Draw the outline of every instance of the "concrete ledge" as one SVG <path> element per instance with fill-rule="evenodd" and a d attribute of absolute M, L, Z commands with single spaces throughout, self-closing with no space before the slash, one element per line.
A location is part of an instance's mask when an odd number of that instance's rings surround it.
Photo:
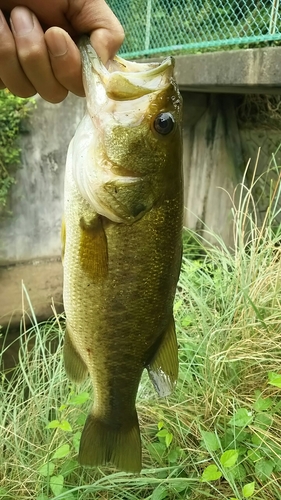
<path fill-rule="evenodd" d="M 252 93 L 275 94 L 281 94 L 281 47 L 267 47 L 259 49 L 248 49 L 198 54 L 179 56 L 175 58 L 176 62 L 175 69 L 176 78 L 181 90 L 201 92 L 222 93 Z"/>
<path fill-rule="evenodd" d="M 22 287 L 22 281 L 27 291 L 28 295 L 38 321 L 41 321 L 53 316 L 51 305 L 53 300 L 58 313 L 63 310 L 62 297 L 62 265 L 60 259 L 51 259 L 21 263 L 7 267 L 0 267 L 0 324 L 3 329 L 10 328 L 18 328 L 24 311 L 27 325 L 31 323 L 28 319 L 30 312 L 27 298 L 23 292 Z"/>

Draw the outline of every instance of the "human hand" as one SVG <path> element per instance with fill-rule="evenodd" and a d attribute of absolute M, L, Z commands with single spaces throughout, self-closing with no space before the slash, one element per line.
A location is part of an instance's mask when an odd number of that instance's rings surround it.
<path fill-rule="evenodd" d="M 104 63 L 115 55 L 123 40 L 124 36 L 123 30 L 119 22 L 104 0 L 47 0 L 0 0 L 0 7 L 6 14 L 10 14 L 11 28 L 0 10 L 0 89 L 7 88 L 16 95 L 22 97 L 29 97 L 38 93 L 46 100 L 53 103 L 61 102 L 70 91 L 80 96 L 84 95 L 80 52 L 75 43 L 81 34 L 86 33 L 90 34 L 91 42 L 96 51 Z"/>

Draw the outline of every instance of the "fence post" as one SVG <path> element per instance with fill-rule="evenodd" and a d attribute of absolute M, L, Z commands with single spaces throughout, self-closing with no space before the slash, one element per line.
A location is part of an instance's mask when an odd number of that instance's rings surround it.
<path fill-rule="evenodd" d="M 271 34 L 275 34 L 277 21 L 279 6 L 280 1 L 278 0 L 274 0 L 272 1 L 272 5 L 270 17 L 269 33 Z"/>
<path fill-rule="evenodd" d="M 149 49 L 150 41 L 151 21 L 151 16 L 152 0 L 147 0 L 147 8 L 146 23 L 146 27 L 145 46 L 145 50 L 147 50 Z"/>

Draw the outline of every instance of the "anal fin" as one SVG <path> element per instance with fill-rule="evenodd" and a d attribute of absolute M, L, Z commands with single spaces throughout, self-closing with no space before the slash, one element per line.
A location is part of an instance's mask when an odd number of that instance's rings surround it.
<path fill-rule="evenodd" d="M 67 375 L 72 382 L 76 383 L 80 383 L 84 381 L 88 374 L 88 370 L 85 364 L 80 355 L 74 346 L 68 331 L 69 327 L 66 326 L 63 351 L 64 361 L 65 368 Z"/>
<path fill-rule="evenodd" d="M 178 348 L 173 315 L 170 322 L 164 337 L 154 356 L 147 366 L 148 373 L 157 393 L 161 397 L 168 396 L 174 389 L 177 381 L 178 373 Z"/>

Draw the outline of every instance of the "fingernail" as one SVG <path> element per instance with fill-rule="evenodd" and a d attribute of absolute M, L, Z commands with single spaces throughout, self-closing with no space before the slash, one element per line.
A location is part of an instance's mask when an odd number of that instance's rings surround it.
<path fill-rule="evenodd" d="M 62 33 L 56 33 L 56 36 L 49 37 L 47 41 L 48 48 L 52 56 L 57 57 L 58 57 L 62 56 L 66 54 L 68 50 L 68 46 L 65 37 Z"/>
<path fill-rule="evenodd" d="M 33 29 L 34 25 L 34 21 L 32 13 L 27 9 L 25 8 L 18 7 L 13 10 L 11 16 L 11 24 L 13 31 L 16 35 L 22 36 L 27 34 L 31 32 Z"/>

